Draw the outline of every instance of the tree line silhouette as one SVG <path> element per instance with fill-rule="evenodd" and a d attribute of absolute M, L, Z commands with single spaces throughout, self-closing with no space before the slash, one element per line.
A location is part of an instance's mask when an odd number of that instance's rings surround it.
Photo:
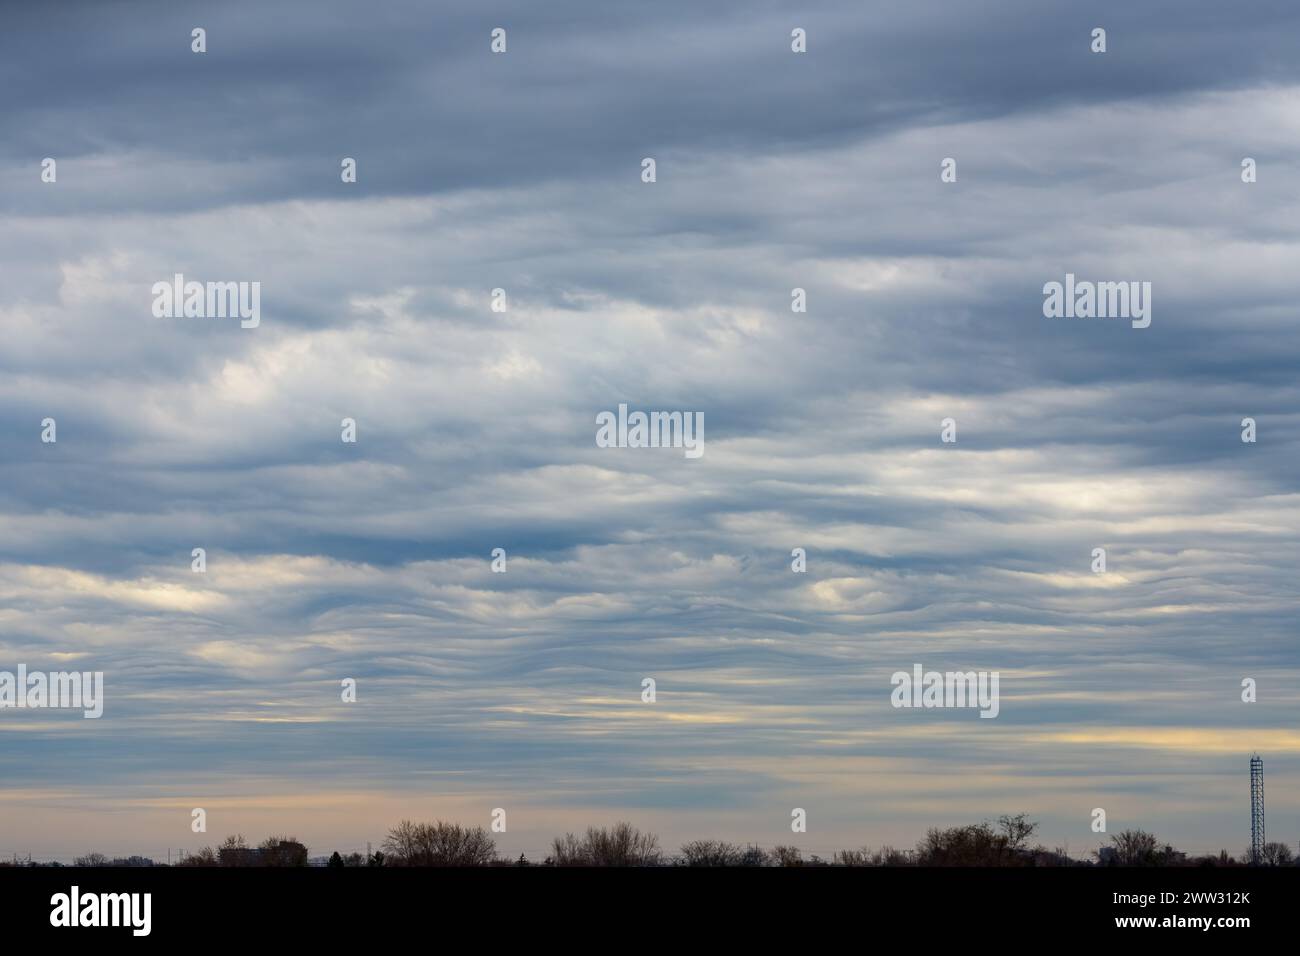
<path fill-rule="evenodd" d="M 1238 859 L 1223 850 L 1214 855 L 1191 857 L 1138 828 L 1111 835 L 1109 843 L 1082 860 L 1071 857 L 1066 848 L 1049 848 L 1031 841 L 1039 825 L 1023 813 L 965 826 L 930 829 L 912 851 L 887 847 L 840 850 L 825 860 L 815 854 L 805 857 L 799 846 L 779 845 L 769 848 L 717 840 L 690 840 L 673 855 L 663 851 L 657 836 L 622 821 L 610 827 L 590 827 L 581 835 L 566 833 L 552 841 L 549 855 L 539 861 L 503 858 L 489 830 L 439 820 L 431 823 L 403 820 L 389 831 L 378 852 L 343 855 L 336 851 L 328 858 L 328 867 L 432 867 L 547 866 L 618 867 L 643 866 L 736 867 L 784 866 L 913 867 L 1244 866 L 1250 858 L 1249 850 Z M 251 847 L 240 834 L 180 859 L 180 867 L 301 867 L 309 865 L 308 847 L 291 836 L 273 836 Z M 1286 843 L 1268 843 L 1258 865 L 1289 866 L 1300 864 Z M 139 857 L 109 859 L 101 853 L 76 858 L 75 866 L 150 866 L 153 862 Z"/>

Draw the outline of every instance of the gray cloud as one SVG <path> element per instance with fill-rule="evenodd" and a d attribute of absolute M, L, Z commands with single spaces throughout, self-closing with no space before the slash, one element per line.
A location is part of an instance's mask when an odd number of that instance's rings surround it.
<path fill-rule="evenodd" d="M 1297 149 L 1294 5 L 1260 2 L 1249 17 L 1215 6 L 1010 4 L 1001 15 L 921 3 L 868 15 L 846 4 L 600 7 L 512 4 L 430 13 L 427 7 L 123 5 L 10 6 L 0 54 L 16 106 L 0 118 L 4 338 L 0 342 L 0 665 L 104 669 L 110 687 L 105 719 L 6 710 L 0 732 L 25 781 L 3 793 L 0 853 L 29 838 L 68 857 L 67 813 L 131 811 L 120 849 L 139 849 L 206 799 L 226 806 L 214 828 L 275 829 L 284 818 L 316 842 L 379 839 L 390 815 L 515 813 L 507 848 L 536 849 L 559 827 L 630 816 L 676 840 L 711 833 L 769 843 L 787 839 L 790 806 L 810 807 L 813 849 L 914 839 L 925 826 L 1026 809 L 1044 821 L 1045 838 L 1087 849 L 1092 806 L 1193 848 L 1240 850 L 1244 752 L 1260 748 L 1270 765 L 1270 828 L 1294 826 L 1300 762 L 1295 644 L 1297 524 Z M 891 710 L 889 674 L 912 664 L 1003 672 L 1001 717 Z M 150 286 L 172 274 L 263 283 L 263 325 L 152 318 Z M 1043 319 L 1041 287 L 1065 275 L 1154 283 L 1153 325 Z M 707 453 L 596 448 L 595 414 L 617 406 L 704 411 Z M 1087 54 L 1091 26 L 1109 28 L 1111 53 Z M 208 27 L 210 54 L 188 53 L 190 26 Z M 810 30 L 806 58 L 787 52 L 792 25 Z M 506 57 L 486 51 L 494 25 L 511 31 Z M 360 162 L 356 187 L 338 182 L 343 155 Z M 191 547 L 208 548 L 208 575 L 189 572 Z M 357 705 L 338 702 L 344 676 L 360 681 Z M 45 155 L 59 158 L 58 184 L 38 181 Z M 939 420 L 957 418 L 958 444 L 939 443 Z M 644 155 L 658 158 L 659 183 L 638 181 Z M 958 183 L 938 182 L 942 157 L 958 158 Z M 808 574 L 790 573 L 790 548 L 808 549 Z M 1259 183 L 1239 182 L 1245 155 L 1260 160 Z M 358 420 L 358 445 L 338 441 L 343 416 Z M 642 677 L 659 680 L 659 703 L 640 703 Z M 1260 680 L 1258 704 L 1239 701 L 1244 676 Z M 43 417 L 58 419 L 58 444 L 38 441 Z M 1259 443 L 1238 440 L 1245 415 L 1258 419 Z M 492 547 L 510 553 L 506 575 L 488 569 Z M 1097 546 L 1108 548 L 1108 575 L 1088 571 Z M 793 286 L 807 289 L 808 313 L 789 311 Z M 507 289 L 509 312 L 489 311 L 494 287 Z"/>

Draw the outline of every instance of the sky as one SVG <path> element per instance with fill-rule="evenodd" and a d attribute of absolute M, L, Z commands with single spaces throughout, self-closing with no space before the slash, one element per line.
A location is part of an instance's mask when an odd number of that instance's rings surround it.
<path fill-rule="evenodd" d="M 365 848 L 403 818 L 487 825 L 504 808 L 503 853 L 540 858 L 559 833 L 628 819 L 670 849 L 701 836 L 830 851 L 915 843 L 927 829 L 1028 812 L 1043 842 L 1082 857 L 1118 830 L 1138 826 L 1185 850 L 1242 852 L 1250 841 L 1248 756 L 1264 756 L 1269 840 L 1300 841 L 1300 654 L 1296 624 L 1300 546 L 1300 225 L 1300 8 L 1292 2 L 761 2 L 193 2 L 0 4 L 0 669 L 103 671 L 105 712 L 0 709 L 0 855 L 152 854 L 292 833 L 318 853 Z M 1000 674 L 1000 713 L 892 707 L 891 674 L 914 667 Z M 154 317 L 152 287 L 178 273 L 191 280 L 260 282 L 261 321 Z M 1045 318 L 1043 284 L 1079 280 L 1151 282 L 1152 321 Z M 596 416 L 619 407 L 702 413 L 706 450 L 597 447 Z"/>

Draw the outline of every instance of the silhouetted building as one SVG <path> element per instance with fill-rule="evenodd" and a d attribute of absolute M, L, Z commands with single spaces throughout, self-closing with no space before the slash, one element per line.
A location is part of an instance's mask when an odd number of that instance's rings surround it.
<path fill-rule="evenodd" d="M 218 852 L 220 866 L 226 867 L 247 866 L 258 866 L 263 865 L 262 861 L 263 851 L 257 848 L 237 847 L 239 848 L 221 847 Z"/>

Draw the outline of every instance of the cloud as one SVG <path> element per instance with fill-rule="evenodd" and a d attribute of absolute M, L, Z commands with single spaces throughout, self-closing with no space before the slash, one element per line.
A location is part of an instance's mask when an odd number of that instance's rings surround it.
<path fill-rule="evenodd" d="M 0 60 L 38 79 L 0 120 L 6 282 L 0 290 L 0 666 L 105 671 L 105 719 L 7 710 L 0 726 L 24 782 L 1 791 L 0 853 L 30 834 L 51 857 L 86 852 L 95 832 L 72 816 L 122 809 L 121 852 L 148 845 L 207 799 L 230 810 L 217 829 L 293 830 L 320 847 L 377 840 L 395 816 L 512 814 L 507 850 L 543 848 L 556 829 L 627 816 L 675 841 L 708 835 L 787 842 L 790 806 L 809 807 L 815 848 L 912 841 L 928 826 L 1027 809 L 1051 840 L 1090 847 L 1093 805 L 1193 849 L 1238 848 L 1245 752 L 1267 753 L 1271 820 L 1295 820 L 1297 465 L 1297 145 L 1294 5 L 1257 3 L 1249 20 L 1215 6 L 1016 4 L 1000 15 L 923 3 L 873 14 L 828 2 L 798 12 L 739 4 L 585 8 L 515 3 L 430 17 L 415 4 L 186 7 L 63 5 L 58 13 L 12 10 Z M 912 665 L 1003 673 L 1000 718 L 889 708 L 889 673 Z M 1153 325 L 1044 319 L 1041 288 L 1064 275 L 1154 283 Z M 703 411 L 707 453 L 595 447 L 595 414 L 618 406 Z M 195 280 L 262 282 L 263 323 L 152 317 L 150 286 L 179 272 Z M 1093 19 L 1111 30 L 1105 60 L 1086 53 Z M 207 58 L 187 52 L 190 26 L 209 29 Z M 510 53 L 488 53 L 488 29 L 508 26 Z M 792 25 L 809 29 L 809 54 L 788 53 Z M 339 182 L 341 157 L 358 158 L 356 187 Z M 1241 157 L 1258 158 L 1259 183 L 1240 182 Z M 58 157 L 58 183 L 39 182 L 42 157 Z M 1241 678 L 1259 680 L 1259 703 L 1240 702 Z M 957 158 L 959 181 L 940 183 L 939 160 Z M 659 182 L 639 182 L 645 155 L 658 158 Z M 1259 442 L 1240 442 L 1242 417 L 1258 420 Z M 1092 548 L 1107 548 L 1108 573 L 1090 572 Z M 192 548 L 208 549 L 208 573 L 190 571 Z M 57 444 L 38 440 L 45 416 L 58 420 Z M 793 547 L 807 549 L 808 573 L 790 572 Z M 342 678 L 358 680 L 357 704 L 340 701 Z M 357 444 L 340 442 L 341 419 L 357 420 Z M 639 700 L 645 676 L 659 681 L 655 705 Z M 959 423 L 956 445 L 938 440 L 947 416 Z M 808 312 L 790 311 L 792 288 L 807 290 Z M 492 289 L 506 289 L 508 312 L 490 310 Z"/>

